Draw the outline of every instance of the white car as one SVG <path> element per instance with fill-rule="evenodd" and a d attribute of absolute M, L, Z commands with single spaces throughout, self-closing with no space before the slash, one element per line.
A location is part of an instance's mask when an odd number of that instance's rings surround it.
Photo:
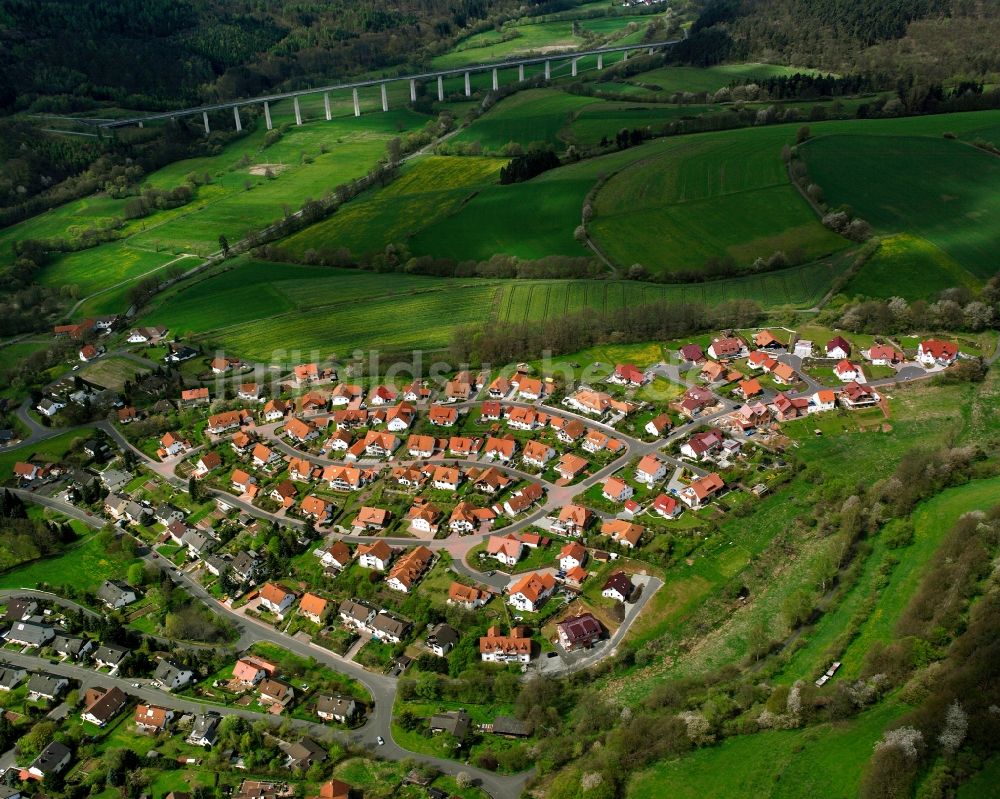
<path fill-rule="evenodd" d="M 382 736 L 378 736 L 376 740 L 377 740 L 377 744 L 380 746 L 384 746 L 385 742 Z"/>

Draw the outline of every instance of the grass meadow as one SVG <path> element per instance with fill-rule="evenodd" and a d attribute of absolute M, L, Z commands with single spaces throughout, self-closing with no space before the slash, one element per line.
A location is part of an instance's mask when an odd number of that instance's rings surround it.
<path fill-rule="evenodd" d="M 817 70 L 792 66 L 758 63 L 742 63 L 717 65 L 704 68 L 685 66 L 669 66 L 645 72 L 627 79 L 631 83 L 656 89 L 665 93 L 688 92 L 693 93 L 714 92 L 735 82 L 741 83 L 797 74 L 817 74 Z"/>
<path fill-rule="evenodd" d="M 588 226 L 595 241 L 613 262 L 624 265 L 638 262 L 653 272 L 698 271 L 709 257 L 729 256 L 745 267 L 757 257 L 766 258 L 776 251 L 796 252 L 809 261 L 846 247 L 848 242 L 821 226 L 808 204 L 789 183 L 780 150 L 795 135 L 789 125 L 665 139 L 642 148 L 643 157 L 610 178 L 596 195 L 594 220 Z"/>
<path fill-rule="evenodd" d="M 822 187 L 829 203 L 835 207 L 845 203 L 882 233 L 907 233 L 924 239 L 947 258 L 946 271 L 951 279 L 956 267 L 984 281 L 996 271 L 995 251 L 1000 241 L 1000 196 L 995 189 L 1000 181 L 1000 159 L 961 140 L 912 131 L 908 120 L 898 120 L 889 135 L 851 124 L 833 135 L 820 135 L 802 147 L 812 180 Z M 943 259 L 930 248 L 923 248 L 920 258 L 930 273 L 941 273 Z M 915 247 L 900 259 L 912 274 Z"/>

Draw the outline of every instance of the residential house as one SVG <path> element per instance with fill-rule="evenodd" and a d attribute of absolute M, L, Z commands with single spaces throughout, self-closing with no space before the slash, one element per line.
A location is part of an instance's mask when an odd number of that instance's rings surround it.
<path fill-rule="evenodd" d="M 233 410 L 211 415 L 205 428 L 208 433 L 218 435 L 241 426 L 249 417 L 248 413 L 244 411 Z"/>
<path fill-rule="evenodd" d="M 60 697 L 69 686 L 69 680 L 61 676 L 39 673 L 31 675 L 28 681 L 27 690 L 29 700 L 44 699 L 50 701 L 54 701 Z"/>
<path fill-rule="evenodd" d="M 672 426 L 672 420 L 668 414 L 664 413 L 655 417 L 645 424 L 644 429 L 648 434 L 659 438 L 665 436 Z"/>
<path fill-rule="evenodd" d="M 291 508 L 295 503 L 297 496 L 297 490 L 294 484 L 289 480 L 283 480 L 276 485 L 270 492 L 270 497 L 280 504 L 285 509 Z"/>
<path fill-rule="evenodd" d="M 369 431 L 363 440 L 363 449 L 365 454 L 370 457 L 377 458 L 388 457 L 397 449 L 400 443 L 398 438 L 394 434 L 375 431 Z"/>
<path fill-rule="evenodd" d="M 456 492 L 462 480 L 462 473 L 460 469 L 456 467 L 442 466 L 434 466 L 431 478 L 433 489 Z"/>
<path fill-rule="evenodd" d="M 573 453 L 566 453 L 561 456 L 555 467 L 555 470 L 563 480 L 570 481 L 586 470 L 589 464 L 587 460 Z"/>
<path fill-rule="evenodd" d="M 393 561 L 396 552 L 381 539 L 369 544 L 362 544 L 358 546 L 357 551 L 360 567 L 381 571 L 385 571 Z"/>
<path fill-rule="evenodd" d="M 775 351 L 784 349 L 784 345 L 770 330 L 761 330 L 753 336 L 754 344 L 758 349 L 770 350 Z"/>
<path fill-rule="evenodd" d="M 171 432 L 167 432 L 160 438 L 160 448 L 167 456 L 172 457 L 182 454 L 188 450 L 189 446 L 188 442 Z"/>
<path fill-rule="evenodd" d="M 809 407 L 810 403 L 808 398 L 791 398 L 783 393 L 778 393 L 772 404 L 776 417 L 778 421 L 786 421 L 804 416 L 809 412 Z"/>
<path fill-rule="evenodd" d="M 668 519 L 676 518 L 681 513 L 681 507 L 675 498 L 665 494 L 661 494 L 657 496 L 652 505 L 652 509 L 662 517 Z"/>
<path fill-rule="evenodd" d="M 825 349 L 827 358 L 840 360 L 850 357 L 852 350 L 851 344 L 839 335 L 827 342 Z"/>
<path fill-rule="evenodd" d="M 608 579 L 604 585 L 602 591 L 602 597 L 609 598 L 621 602 L 628 601 L 636 589 L 628 575 L 621 571 L 615 571 Z"/>
<path fill-rule="evenodd" d="M 292 592 L 279 585 L 272 582 L 268 582 L 263 585 L 259 591 L 260 601 L 260 606 L 265 609 L 276 615 L 281 616 L 289 609 L 296 599 L 296 595 Z"/>
<path fill-rule="evenodd" d="M 21 780 L 32 780 L 41 781 L 63 771 L 71 761 L 71 750 L 63 744 L 57 741 L 51 741 L 31 763 L 28 768 L 20 772 Z"/>
<path fill-rule="evenodd" d="M 408 403 L 403 402 L 386 410 L 385 418 L 387 430 L 391 432 L 401 432 L 408 429 L 411 425 L 416 417 L 416 409 Z"/>
<path fill-rule="evenodd" d="M 482 523 L 494 519 L 495 515 L 492 510 L 485 508 L 478 508 L 463 499 L 454 509 L 449 520 L 449 529 L 454 533 L 462 535 L 469 534 L 480 528 Z"/>
<path fill-rule="evenodd" d="M 129 698 L 119 687 L 112 687 L 108 689 L 94 688 L 86 690 L 84 697 L 84 710 L 80 717 L 84 720 L 99 727 L 103 727 L 120 713 L 128 702 Z"/>
<path fill-rule="evenodd" d="M 763 389 L 760 383 L 756 378 L 739 381 L 734 393 L 748 400 L 763 393 Z"/>
<path fill-rule="evenodd" d="M 564 650 L 569 651 L 589 648 L 601 638 L 604 632 L 600 623 L 589 613 L 567 617 L 556 625 L 557 639 Z"/>
<path fill-rule="evenodd" d="M 678 352 L 680 359 L 688 362 L 695 363 L 702 361 L 704 358 L 704 351 L 700 345 L 693 343 L 689 343 L 679 348 Z"/>
<path fill-rule="evenodd" d="M 620 478 L 612 476 L 607 479 L 603 486 L 602 495 L 607 501 L 618 503 L 622 503 L 629 499 L 633 496 L 634 492 L 633 488 Z"/>
<path fill-rule="evenodd" d="M 526 511 L 539 501 L 541 500 L 544 494 L 544 487 L 539 483 L 531 483 L 523 488 L 519 489 L 512 494 L 512 496 L 503 503 L 503 510 L 509 517 L 513 518 Z"/>
<path fill-rule="evenodd" d="M 306 617 L 315 624 L 322 624 L 329 609 L 329 601 L 310 592 L 308 592 L 303 595 L 299 605 L 299 613 Z"/>
<path fill-rule="evenodd" d="M 26 675 L 26 671 L 22 668 L 12 665 L 0 665 L 0 691 L 7 692 L 14 690 L 22 682 Z"/>
<path fill-rule="evenodd" d="M 264 679 L 274 675 L 277 666 L 267 661 L 253 656 L 245 656 L 238 659 L 233 670 L 233 680 L 245 686 L 255 686 Z"/>
<path fill-rule="evenodd" d="M 512 628 L 509 635 L 502 635 L 498 626 L 494 625 L 487 629 L 487 634 L 479 638 L 479 647 L 482 661 L 498 663 L 521 663 L 526 664 L 530 661 L 532 650 L 532 641 L 525 628 L 521 627 Z"/>
<path fill-rule="evenodd" d="M 129 650 L 123 648 L 110 645 L 101 645 L 95 651 L 92 659 L 97 668 L 108 668 L 111 674 L 116 674 L 121 664 L 127 659 L 130 654 Z"/>
<path fill-rule="evenodd" d="M 567 504 L 560 511 L 558 518 L 558 527 L 565 533 L 578 536 L 582 534 L 594 518 L 593 513 L 587 508 L 581 505 L 571 504 Z"/>
<path fill-rule="evenodd" d="M 135 723 L 140 732 L 157 733 L 167 730 L 174 717 L 174 712 L 170 709 L 152 705 L 139 704 L 136 709 L 134 716 Z"/>
<path fill-rule="evenodd" d="M 348 546 L 341 541 L 336 541 L 322 552 L 321 559 L 322 563 L 328 568 L 334 569 L 338 571 L 343 570 L 350 562 L 352 558 L 352 553 Z"/>
<path fill-rule="evenodd" d="M 283 747 L 287 756 L 286 767 L 298 771 L 306 771 L 315 764 L 324 762 L 328 757 L 326 749 L 307 736 L 298 742 Z"/>
<path fill-rule="evenodd" d="M 262 412 L 264 420 L 269 423 L 278 422 L 285 418 L 290 410 L 290 405 L 283 400 L 279 399 L 270 399 L 264 406 Z"/>
<path fill-rule="evenodd" d="M 181 401 L 183 405 L 191 406 L 203 404 L 208 404 L 210 397 L 208 387 L 201 387 L 192 389 L 184 390 L 181 393 Z"/>
<path fill-rule="evenodd" d="M 409 523 L 410 531 L 427 534 L 436 534 L 439 528 L 439 522 L 443 514 L 435 505 L 417 499 L 405 517 Z"/>
<path fill-rule="evenodd" d="M 724 381 L 729 382 L 726 380 L 729 370 L 726 366 L 717 361 L 706 361 L 701 368 L 699 377 L 707 383 L 712 383 L 720 381 Z"/>
<path fill-rule="evenodd" d="M 439 657 L 445 657 L 450 650 L 459 642 L 459 635 L 457 631 L 447 623 L 439 623 L 431 629 L 425 641 L 425 646 L 434 654 Z"/>
<path fill-rule="evenodd" d="M 845 383 L 860 380 L 863 376 L 861 369 L 846 359 L 843 359 L 834 366 L 834 371 L 838 379 Z"/>
<path fill-rule="evenodd" d="M 635 479 L 640 482 L 644 483 L 650 487 L 656 482 L 665 478 L 667 471 L 667 464 L 661 460 L 654 454 L 648 454 L 640 460 L 635 473 Z"/>
<path fill-rule="evenodd" d="M 890 345 L 880 344 L 873 344 L 867 352 L 862 353 L 873 365 L 880 366 L 895 366 L 905 361 L 905 355 L 896 348 Z"/>
<path fill-rule="evenodd" d="M 517 388 L 519 398 L 530 401 L 537 401 L 547 394 L 545 383 L 540 379 L 517 374 L 515 384 Z"/>
<path fill-rule="evenodd" d="M 386 584 L 391 589 L 405 593 L 409 593 L 425 573 L 433 560 L 433 553 L 426 546 L 419 546 L 403 554 L 392 567 L 387 577 Z"/>
<path fill-rule="evenodd" d="M 353 600 L 344 600 L 338 608 L 338 614 L 341 620 L 347 625 L 359 630 L 368 629 L 376 614 L 375 610 L 364 603 Z"/>
<path fill-rule="evenodd" d="M 632 364 L 617 364 L 613 373 L 608 379 L 609 382 L 621 385 L 632 386 L 637 387 L 643 385 L 646 381 L 645 373 Z"/>
<path fill-rule="evenodd" d="M 206 748 L 213 746 L 218 736 L 218 728 L 221 721 L 221 716 L 215 713 L 207 713 L 196 716 L 190 732 L 186 739 L 187 743 L 194 746 L 200 746 Z"/>
<path fill-rule="evenodd" d="M 310 422 L 305 421 L 296 417 L 291 417 L 286 423 L 284 429 L 286 434 L 290 439 L 299 443 L 305 443 L 318 437 L 319 433 L 316 427 Z"/>
<path fill-rule="evenodd" d="M 716 339 L 710 345 L 707 351 L 709 356 L 717 360 L 730 359 L 742 357 L 745 353 L 746 345 L 740 338 L 730 336 Z"/>
<path fill-rule="evenodd" d="M 490 397 L 496 400 L 502 399 L 510 393 L 512 386 L 511 381 L 502 375 L 495 378 L 490 384 L 488 388 L 488 392 Z"/>
<path fill-rule="evenodd" d="M 561 549 L 557 557 L 559 565 L 561 571 L 567 572 L 574 568 L 582 567 L 586 561 L 587 557 L 587 551 L 585 547 L 578 542 L 568 542 Z"/>
<path fill-rule="evenodd" d="M 511 587 L 507 603 L 521 611 L 535 612 L 554 591 L 556 586 L 555 578 L 549 572 L 532 572 L 523 576 L 515 585 Z"/>
<path fill-rule="evenodd" d="M 428 416 L 428 420 L 432 425 L 442 427 L 452 427 L 458 421 L 458 410 L 452 407 L 441 405 L 432 405 L 429 410 Z"/>
<path fill-rule="evenodd" d="M 486 604 L 492 596 L 490 592 L 474 587 L 465 585 L 454 580 L 449 587 L 447 604 L 459 604 L 470 610 L 473 610 Z"/>
<path fill-rule="evenodd" d="M 557 428 L 557 437 L 562 443 L 570 445 L 574 444 L 585 435 L 587 428 L 581 421 L 574 419 L 563 419 L 559 417 L 553 417 L 551 424 L 555 428 Z"/>
<path fill-rule="evenodd" d="M 713 455 L 720 450 L 725 439 L 721 431 L 715 427 L 692 435 L 681 447 L 681 454 L 693 460 L 710 460 Z"/>
<path fill-rule="evenodd" d="M 429 723 L 429 728 L 432 733 L 443 732 L 451 735 L 461 742 L 466 738 L 472 726 L 471 716 L 463 710 L 459 710 L 436 714 L 431 717 Z"/>
<path fill-rule="evenodd" d="M 502 472 L 495 468 L 490 467 L 473 479 L 474 483 L 474 488 L 478 491 L 489 494 L 495 494 L 507 487 L 513 480 Z"/>
<path fill-rule="evenodd" d="M 317 700 L 316 716 L 325 721 L 334 721 L 345 724 L 358 714 L 359 710 L 358 702 L 351 697 L 340 695 L 320 695 Z"/>
<path fill-rule="evenodd" d="M 385 509 L 368 506 L 362 506 L 352 522 L 352 527 L 363 531 L 368 530 L 383 530 L 391 518 L 391 513 Z"/>
<path fill-rule="evenodd" d="M 294 699 L 295 693 L 293 686 L 274 678 L 269 677 L 261 681 L 258 687 L 258 697 L 261 704 L 268 705 L 276 705 L 281 707 L 285 706 Z"/>
<path fill-rule="evenodd" d="M 563 404 L 581 412 L 591 415 L 602 415 L 611 412 L 627 415 L 633 412 L 639 406 L 634 403 L 618 399 L 606 393 L 594 391 L 586 387 L 582 387 L 563 400 Z"/>
<path fill-rule="evenodd" d="M 322 498 L 314 495 L 310 495 L 303 498 L 300 504 L 300 509 L 303 515 L 308 518 L 314 520 L 315 523 L 321 525 L 327 524 L 331 520 L 335 508 L 333 504 Z"/>
<path fill-rule="evenodd" d="M 45 645 L 54 638 L 55 634 L 51 627 L 24 621 L 14 623 L 4 636 L 7 642 L 25 647 L 38 648 Z"/>
<path fill-rule="evenodd" d="M 725 485 L 718 473 L 714 472 L 694 480 L 680 492 L 680 499 L 692 509 L 698 509 L 724 489 Z"/>
<path fill-rule="evenodd" d="M 382 610 L 370 621 L 369 626 L 373 638 L 383 642 L 398 644 L 403 640 L 410 628 L 410 623 L 394 616 L 386 610 Z"/>
<path fill-rule="evenodd" d="M 956 343 L 933 339 L 919 342 L 917 350 L 917 361 L 926 367 L 933 367 L 937 366 L 946 367 L 952 365 L 959 356 L 959 348 Z"/>
<path fill-rule="evenodd" d="M 555 450 L 550 446 L 541 442 L 530 440 L 524 443 L 522 462 L 526 465 L 541 469 L 556 455 Z"/>
<path fill-rule="evenodd" d="M 837 401 L 835 392 L 832 390 L 825 389 L 816 392 L 811 396 L 808 411 L 810 413 L 833 410 L 836 406 Z"/>
<path fill-rule="evenodd" d="M 209 451 L 199 457 L 195 465 L 194 475 L 202 477 L 223 464 L 221 457 L 218 452 Z"/>
<path fill-rule="evenodd" d="M 874 406 L 880 402 L 880 396 L 875 390 L 866 385 L 853 382 L 846 385 L 840 395 L 840 402 L 846 408 L 851 409 L 855 409 Z"/>
<path fill-rule="evenodd" d="M 510 567 L 514 566 L 523 557 L 524 545 L 519 538 L 512 534 L 501 536 L 489 536 L 486 551 L 487 555 Z"/>
<path fill-rule="evenodd" d="M 501 438 L 489 437 L 483 449 L 483 458 L 490 461 L 497 460 L 503 463 L 508 463 L 513 457 L 517 450 L 517 441 L 512 437 L 505 437 Z"/>
<path fill-rule="evenodd" d="M 507 410 L 506 418 L 507 426 L 513 429 L 528 431 L 535 429 L 538 425 L 538 420 L 539 414 L 535 410 L 528 408 L 512 407 Z"/>
<path fill-rule="evenodd" d="M 119 609 L 124 607 L 137 601 L 138 595 L 135 589 L 127 583 L 117 580 L 105 580 L 97 591 L 97 598 L 103 602 L 105 606 L 111 609 Z"/>
<path fill-rule="evenodd" d="M 449 438 L 448 447 L 448 451 L 450 455 L 460 458 L 466 459 L 474 457 L 479 450 L 482 444 L 481 439 L 475 438 L 453 436 Z"/>
<path fill-rule="evenodd" d="M 614 519 L 603 522 L 601 526 L 601 531 L 602 535 L 610 536 L 617 543 L 627 548 L 632 549 L 638 546 L 641 541 L 644 531 L 643 527 L 623 519 Z"/>
<path fill-rule="evenodd" d="M 183 687 L 192 682 L 194 675 L 193 671 L 180 667 L 168 660 L 162 658 L 158 663 L 153 675 L 153 683 L 165 691 L 171 692 Z"/>

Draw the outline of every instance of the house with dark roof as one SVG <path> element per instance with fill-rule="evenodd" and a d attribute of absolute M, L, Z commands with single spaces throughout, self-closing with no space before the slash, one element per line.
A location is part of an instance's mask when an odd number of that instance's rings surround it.
<path fill-rule="evenodd" d="M 39 673 L 32 675 L 29 680 L 27 685 L 29 699 L 36 700 L 42 698 L 53 701 L 59 697 L 69 685 L 68 679 L 60 676 Z"/>
<path fill-rule="evenodd" d="M 429 722 L 429 728 L 432 733 L 444 732 L 452 735 L 460 741 L 465 739 L 469 732 L 471 725 L 471 718 L 464 709 L 433 715 Z"/>
<path fill-rule="evenodd" d="M 557 634 L 560 645 L 568 651 L 590 647 L 603 636 L 603 627 L 592 614 L 587 613 L 569 617 L 556 625 Z"/>
<path fill-rule="evenodd" d="M 194 676 L 191 670 L 184 669 L 165 659 L 159 661 L 153 676 L 154 683 L 162 689 L 169 692 L 184 686 L 191 682 Z"/>
<path fill-rule="evenodd" d="M 602 596 L 613 599 L 620 602 L 626 602 L 632 595 L 635 589 L 634 585 L 628 576 L 623 571 L 619 571 L 612 574 L 606 582 L 602 590 Z"/>
<path fill-rule="evenodd" d="M 317 701 L 317 716 L 326 721 L 335 721 L 344 724 L 357 714 L 359 709 L 358 702 L 351 697 L 339 695 L 321 695 Z"/>
<path fill-rule="evenodd" d="M 42 780 L 52 775 L 57 774 L 64 770 L 71 760 L 71 750 L 63 744 L 52 740 L 42 751 L 29 766 L 27 770 L 21 772 L 22 779 Z"/>
<path fill-rule="evenodd" d="M 288 758 L 285 766 L 294 769 L 306 770 L 314 764 L 324 762 L 328 756 L 326 750 L 310 738 L 307 737 L 287 747 L 286 752 Z"/>
<path fill-rule="evenodd" d="M 137 591 L 127 583 L 117 580 L 106 580 L 100 587 L 97 592 L 97 597 L 110 609 L 119 609 L 135 602 L 138 598 Z"/>
<path fill-rule="evenodd" d="M 119 688 L 115 686 L 108 689 L 92 688 L 85 693 L 84 702 L 84 710 L 81 716 L 83 720 L 102 727 L 117 716 L 127 704 L 129 697 Z"/>
<path fill-rule="evenodd" d="M 439 623 L 431 629 L 425 642 L 425 644 L 429 650 L 439 657 L 444 657 L 459 642 L 459 635 L 457 631 L 447 623 Z"/>
<path fill-rule="evenodd" d="M 46 644 L 54 638 L 55 634 L 51 627 L 36 624 L 29 622 L 19 622 L 14 624 L 5 636 L 7 642 L 34 648 L 38 648 Z"/>

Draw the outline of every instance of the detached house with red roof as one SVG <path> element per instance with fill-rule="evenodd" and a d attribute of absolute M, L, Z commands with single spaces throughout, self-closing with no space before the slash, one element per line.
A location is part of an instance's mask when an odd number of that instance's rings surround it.
<path fill-rule="evenodd" d="M 880 366 L 895 366 L 905 361 L 905 355 L 893 346 L 882 344 L 875 344 L 868 350 L 862 353 L 873 365 Z"/>
<path fill-rule="evenodd" d="M 609 501 L 617 503 L 622 503 L 631 498 L 635 491 L 625 481 L 620 478 L 612 476 L 605 481 L 602 492 L 602 496 Z"/>
<path fill-rule="evenodd" d="M 567 542 L 560 551 L 557 557 L 560 569 L 564 572 L 568 572 L 572 569 L 583 566 L 587 558 L 587 551 L 585 547 L 578 542 Z"/>
<path fill-rule="evenodd" d="M 458 421 L 458 411 L 456 408 L 440 405 L 432 405 L 429 410 L 428 419 L 431 425 L 443 427 L 452 427 Z"/>
<path fill-rule="evenodd" d="M 502 536 L 490 536 L 487 542 L 487 555 L 510 567 L 512 567 L 518 563 L 523 555 L 524 545 L 522 541 L 512 534 Z"/>
<path fill-rule="evenodd" d="M 845 359 L 850 357 L 852 350 L 851 344 L 845 339 L 838 335 L 826 343 L 826 357 L 834 359 Z"/>
<path fill-rule="evenodd" d="M 663 479 L 666 475 L 667 471 L 667 464 L 659 459 L 655 454 L 650 454 L 645 456 L 640 460 L 635 473 L 635 479 L 640 482 L 644 483 L 648 486 L 652 486 L 656 482 Z"/>
<path fill-rule="evenodd" d="M 526 664 L 530 661 L 532 649 L 532 641 L 525 628 L 519 627 L 512 628 L 509 636 L 502 635 L 498 626 L 494 625 L 487 630 L 487 634 L 479 639 L 479 645 L 482 661 L 498 663 L 522 663 Z"/>
<path fill-rule="evenodd" d="M 721 431 L 717 428 L 713 428 L 693 434 L 681 447 L 681 454 L 693 460 L 709 460 L 713 454 L 721 449 L 725 438 Z"/>
<path fill-rule="evenodd" d="M 746 347 L 744 342 L 740 339 L 736 337 L 727 337 L 717 339 L 709 346 L 708 351 L 709 356 L 717 360 L 737 358 L 742 357 L 745 353 Z"/>
<path fill-rule="evenodd" d="M 725 486 L 724 482 L 718 474 L 713 472 L 703 477 L 694 480 L 680 492 L 680 500 L 693 509 L 700 508 L 723 490 Z"/>
<path fill-rule="evenodd" d="M 357 549 L 358 561 L 361 567 L 378 571 L 385 571 L 392 562 L 395 556 L 395 551 L 383 540 L 379 539 L 372 543 L 359 545 Z"/>
<path fill-rule="evenodd" d="M 617 364 L 612 375 L 608 378 L 608 382 L 620 385 L 635 386 L 642 386 L 646 381 L 645 375 L 642 370 L 631 364 Z"/>
<path fill-rule="evenodd" d="M 418 546 L 400 558 L 390 571 L 385 585 L 394 590 L 408 594 L 428 569 L 433 559 L 433 553 L 426 546 Z"/>
<path fill-rule="evenodd" d="M 917 360 L 926 367 L 940 366 L 945 367 L 952 365 L 959 356 L 959 347 L 956 343 L 939 340 L 926 340 L 918 343 Z"/>
<path fill-rule="evenodd" d="M 808 409 L 809 413 L 820 412 L 832 410 L 836 407 L 837 402 L 834 390 L 824 389 L 814 393 L 810 399 L 810 404 Z"/>
<path fill-rule="evenodd" d="M 847 359 L 843 359 L 834 366 L 834 371 L 837 377 L 843 382 L 849 382 L 857 380 L 863 377 L 861 370 Z"/>
<path fill-rule="evenodd" d="M 533 572 L 525 575 L 511 587 L 508 599 L 508 604 L 520 611 L 536 612 L 541 606 L 553 593 L 556 587 L 556 582 L 552 574 L 545 572 Z"/>
<path fill-rule="evenodd" d="M 296 598 L 295 594 L 280 586 L 272 582 L 264 583 L 259 592 L 260 600 L 260 606 L 276 615 L 280 616 L 291 607 Z"/>
<path fill-rule="evenodd" d="M 879 394 L 868 386 L 854 382 L 848 384 L 840 394 L 840 402 L 846 408 L 851 409 L 855 409 L 874 406 L 880 402 L 880 398 Z"/>
<path fill-rule="evenodd" d="M 657 496 L 652 505 L 652 509 L 662 517 L 668 519 L 676 518 L 681 512 L 681 507 L 676 499 L 666 494 L 661 494 Z"/>
<path fill-rule="evenodd" d="M 411 531 L 435 535 L 439 528 L 439 523 L 443 515 L 441 511 L 433 504 L 424 502 L 418 498 L 408 512 L 406 517 Z"/>

